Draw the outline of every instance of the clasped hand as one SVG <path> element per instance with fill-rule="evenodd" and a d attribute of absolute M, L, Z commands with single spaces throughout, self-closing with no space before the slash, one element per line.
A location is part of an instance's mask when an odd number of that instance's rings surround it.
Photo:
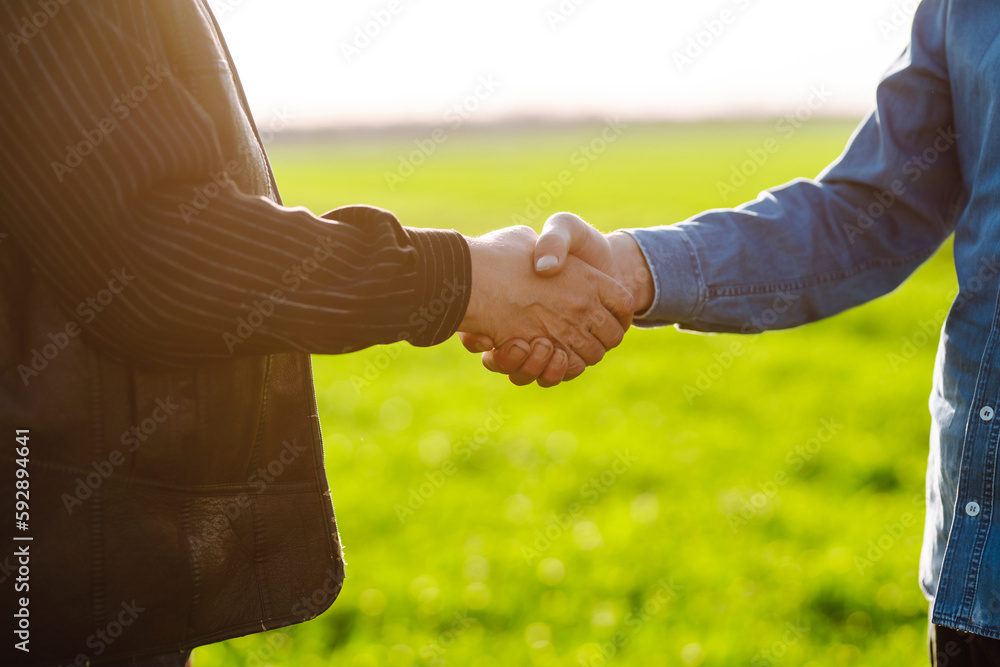
<path fill-rule="evenodd" d="M 513 227 L 468 240 L 472 257 L 472 292 L 468 309 L 460 328 L 462 342 L 469 351 L 483 353 L 483 363 L 489 370 L 508 375 L 516 385 L 535 383 L 547 388 L 579 376 L 587 366 L 600 362 L 606 352 L 620 344 L 635 312 L 647 309 L 652 300 L 652 281 L 645 258 L 630 235 L 618 232 L 605 236 L 573 214 L 559 213 L 548 219 L 540 236 L 528 227 Z"/>

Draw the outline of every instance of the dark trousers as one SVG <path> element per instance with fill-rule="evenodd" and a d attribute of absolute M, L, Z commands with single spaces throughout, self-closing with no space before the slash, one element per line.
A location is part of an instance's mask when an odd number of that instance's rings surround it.
<path fill-rule="evenodd" d="M 943 626 L 931 624 L 929 630 L 929 648 L 932 667 L 985 667 L 1000 666 L 1000 640 L 990 638 Z"/>

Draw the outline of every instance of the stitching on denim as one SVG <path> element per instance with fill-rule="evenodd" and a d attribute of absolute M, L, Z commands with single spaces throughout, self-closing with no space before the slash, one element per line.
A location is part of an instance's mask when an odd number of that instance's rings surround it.
<path fill-rule="evenodd" d="M 872 258 L 845 270 L 831 271 L 817 274 L 779 283 L 758 283 L 743 285 L 732 285 L 712 287 L 708 288 L 708 298 L 746 296 L 751 295 L 777 293 L 804 289 L 852 277 L 874 268 L 899 267 L 931 256 L 938 246 L 934 246 L 903 258 L 893 259 Z"/>
<path fill-rule="evenodd" d="M 689 237 L 685 230 L 678 230 L 682 241 L 686 248 L 694 270 L 694 276 L 696 283 L 697 294 L 694 306 L 690 315 L 683 319 L 686 321 L 694 321 L 707 304 L 710 294 L 705 282 L 700 260 L 695 249 L 693 241 Z"/>

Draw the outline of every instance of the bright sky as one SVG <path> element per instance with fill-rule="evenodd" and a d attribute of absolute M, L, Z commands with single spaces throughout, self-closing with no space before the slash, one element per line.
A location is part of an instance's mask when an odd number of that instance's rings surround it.
<path fill-rule="evenodd" d="M 459 104 L 470 123 L 525 116 L 565 117 L 602 116 L 675 119 L 785 114 L 806 103 L 813 87 L 824 87 L 829 95 L 821 114 L 860 116 L 872 105 L 875 83 L 906 45 L 916 0 L 596 0 L 212 0 L 256 117 L 272 124 L 337 126 L 440 122 Z"/>

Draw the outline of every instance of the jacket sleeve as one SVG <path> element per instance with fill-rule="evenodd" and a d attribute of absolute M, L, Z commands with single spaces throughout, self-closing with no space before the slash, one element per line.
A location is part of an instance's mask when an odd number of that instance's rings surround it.
<path fill-rule="evenodd" d="M 676 225 L 631 231 L 649 262 L 657 289 L 654 304 L 636 323 L 641 326 L 673 323 L 690 330 L 748 333 L 796 326 L 835 314 L 894 290 L 945 241 L 954 228 L 957 206 L 963 195 L 959 161 L 944 43 L 947 1 L 925 0 L 917 9 L 909 47 L 883 78 L 877 89 L 876 108 L 856 131 L 842 156 L 815 180 L 800 179 L 762 194 L 758 199 L 732 210 L 713 210 Z"/>
<path fill-rule="evenodd" d="M 68 315 L 115 355 L 137 363 L 187 364 L 218 358 L 296 350 L 314 353 L 342 353 L 374 344 L 406 340 L 416 345 L 433 345 L 451 336 L 465 313 L 470 283 L 470 256 L 464 237 L 454 232 L 403 228 L 386 210 L 349 206 L 319 217 L 302 208 L 287 208 L 240 191 L 228 174 L 240 165 L 224 162 L 214 122 L 170 68 L 145 3 L 68 3 L 41 29 L 0 49 L 0 161 L 2 225 L 53 291 Z M 0 4 L 0 26 L 3 35 L 21 35 L 23 17 L 37 10 L 35 2 Z"/>

